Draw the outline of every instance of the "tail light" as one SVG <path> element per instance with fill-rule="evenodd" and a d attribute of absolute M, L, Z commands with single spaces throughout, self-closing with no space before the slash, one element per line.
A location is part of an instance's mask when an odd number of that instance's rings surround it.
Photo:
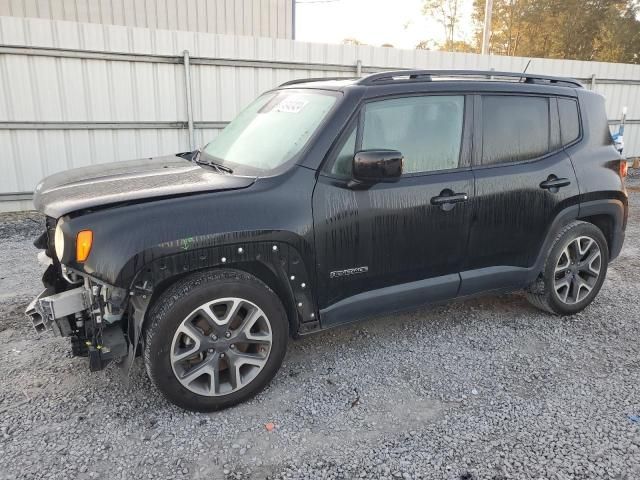
<path fill-rule="evenodd" d="M 623 178 L 627 176 L 628 172 L 628 163 L 626 159 L 622 159 L 621 161 L 620 159 L 619 171 L 620 177 Z"/>

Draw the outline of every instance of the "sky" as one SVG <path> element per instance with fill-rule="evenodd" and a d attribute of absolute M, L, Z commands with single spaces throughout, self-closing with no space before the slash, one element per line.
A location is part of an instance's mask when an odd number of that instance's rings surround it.
<path fill-rule="evenodd" d="M 413 49 L 420 41 L 431 39 L 441 43 L 444 38 L 444 27 L 433 18 L 428 18 L 422 15 L 422 0 L 296 0 L 296 40 L 325 43 L 342 43 L 345 38 L 353 38 L 370 45 L 379 46 L 387 42 L 397 48 Z M 462 0 L 463 7 L 460 39 L 470 40 L 472 34 L 472 0 Z"/>

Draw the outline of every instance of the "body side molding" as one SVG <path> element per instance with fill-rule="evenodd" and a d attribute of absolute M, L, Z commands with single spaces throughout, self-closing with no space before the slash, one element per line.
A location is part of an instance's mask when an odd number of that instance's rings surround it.
<path fill-rule="evenodd" d="M 455 297 L 460 283 L 459 273 L 446 275 L 378 289 L 367 292 L 360 293 L 344 299 L 320 311 L 321 328 L 329 327 L 369 317 L 388 314 L 395 312 L 416 308 L 421 306 Z"/>

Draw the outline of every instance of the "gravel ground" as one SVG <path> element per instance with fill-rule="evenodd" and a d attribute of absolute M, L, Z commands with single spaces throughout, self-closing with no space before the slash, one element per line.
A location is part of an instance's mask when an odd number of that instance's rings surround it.
<path fill-rule="evenodd" d="M 38 293 L 41 270 L 30 242 L 39 233 L 41 220 L 34 213 L 0 217 L 0 478 L 75 479 L 199 478 L 204 479 L 362 478 L 493 479 L 636 479 L 640 477 L 640 349 L 638 338 L 640 267 L 640 177 L 628 180 L 632 206 L 625 249 L 612 267 L 599 297 L 584 313 L 566 318 L 554 318 L 531 308 L 521 294 L 487 297 L 375 320 L 312 336 L 291 343 L 283 368 L 269 387 L 253 401 L 213 415 L 188 413 L 169 405 L 151 385 L 139 360 L 129 381 L 125 383 L 116 367 L 90 374 L 84 359 L 70 358 L 68 343 L 47 333 L 37 337 L 21 313 L 30 299 Z M 270 433 L 264 426 L 270 421 L 276 426 Z"/>

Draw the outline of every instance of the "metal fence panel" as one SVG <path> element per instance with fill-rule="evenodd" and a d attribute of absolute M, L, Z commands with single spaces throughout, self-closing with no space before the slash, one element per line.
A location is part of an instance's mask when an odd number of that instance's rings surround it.
<path fill-rule="evenodd" d="M 183 51 L 189 50 L 195 145 L 203 145 L 257 95 L 283 82 L 296 78 L 331 76 L 355 76 L 359 62 L 363 73 L 398 68 L 523 70 L 530 59 L 356 46 L 313 44 L 288 40 L 142 28 L 26 18 L 0 17 L 0 145 L 3 153 L 0 159 L 0 209 L 28 208 L 30 204 L 24 200 L 43 176 L 75 166 L 172 153 L 189 149 Z M 596 76 L 595 89 L 607 97 L 607 109 L 610 120 L 619 119 L 623 105 L 627 106 L 629 122 L 625 136 L 627 153 L 640 156 L 640 66 L 591 62 L 533 59 L 527 71 L 543 74 L 572 76 L 583 80 L 589 89 L 592 75 Z M 258 4 L 267 2 L 253 2 L 252 22 L 264 18 L 254 14 Z"/>
<path fill-rule="evenodd" d="M 18 17 L 26 17 L 135 27 L 241 35 L 248 35 L 279 38 L 293 38 L 293 0 L 124 0 L 0 0 L 0 15 Z"/>

